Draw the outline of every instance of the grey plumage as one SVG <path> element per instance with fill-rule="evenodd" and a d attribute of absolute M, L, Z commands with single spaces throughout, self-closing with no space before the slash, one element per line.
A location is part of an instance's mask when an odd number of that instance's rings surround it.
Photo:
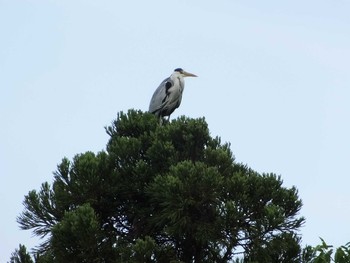
<path fill-rule="evenodd" d="M 155 91 L 150 102 L 149 111 L 155 115 L 160 118 L 168 116 L 168 120 L 173 111 L 180 106 L 182 98 L 182 94 L 184 89 L 184 77 L 197 77 L 196 75 L 187 72 L 180 68 L 176 68 L 171 76 L 162 81 L 158 88 Z"/>

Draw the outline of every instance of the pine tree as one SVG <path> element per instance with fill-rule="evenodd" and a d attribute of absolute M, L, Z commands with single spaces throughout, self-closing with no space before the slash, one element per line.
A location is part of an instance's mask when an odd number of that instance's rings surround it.
<path fill-rule="evenodd" d="M 106 130 L 110 137 L 105 151 L 95 154 L 91 152 L 76 155 L 71 162 L 65 157 L 57 168 L 52 185 L 44 182 L 39 191 L 34 190 L 24 197 L 24 210 L 18 218 L 21 229 L 31 229 L 35 235 L 43 237 L 45 241 L 38 248 L 42 256 L 51 255 L 54 262 L 227 262 L 234 259 L 237 254 L 243 253 L 247 262 L 263 256 L 270 262 L 291 262 L 300 255 L 298 231 L 305 218 L 297 216 L 302 205 L 295 187 L 285 188 L 280 177 L 273 174 L 260 174 L 247 166 L 236 162 L 227 143 L 222 144 L 219 137 L 211 138 L 207 124 L 203 118 L 193 119 L 182 117 L 160 126 L 158 121 L 153 115 L 139 111 L 130 110 L 127 114 L 121 112 L 117 118 Z"/>

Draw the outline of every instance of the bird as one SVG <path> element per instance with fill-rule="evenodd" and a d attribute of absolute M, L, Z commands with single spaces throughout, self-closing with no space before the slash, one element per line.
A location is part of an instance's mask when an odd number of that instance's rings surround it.
<path fill-rule="evenodd" d="M 180 106 L 182 98 L 182 94 L 184 89 L 184 77 L 197 77 L 197 75 L 185 71 L 181 68 L 176 68 L 172 74 L 167 78 L 163 80 L 159 86 L 155 91 L 151 99 L 149 107 L 149 112 L 152 113 L 160 119 L 160 123 L 164 122 L 163 121 L 163 117 L 168 116 L 167 122 L 169 120 L 171 115 L 174 111 L 176 109 Z"/>

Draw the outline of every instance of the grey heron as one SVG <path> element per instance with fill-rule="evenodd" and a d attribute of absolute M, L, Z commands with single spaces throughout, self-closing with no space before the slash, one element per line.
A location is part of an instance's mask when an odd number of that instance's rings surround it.
<path fill-rule="evenodd" d="M 158 88 L 155 91 L 150 102 L 149 112 L 155 114 L 159 118 L 162 123 L 163 116 L 168 116 L 168 120 L 170 119 L 170 115 L 174 112 L 175 109 L 179 107 L 182 99 L 182 95 L 184 88 L 184 77 L 198 77 L 191 73 L 185 71 L 181 68 L 176 68 L 171 76 L 162 81 Z"/>

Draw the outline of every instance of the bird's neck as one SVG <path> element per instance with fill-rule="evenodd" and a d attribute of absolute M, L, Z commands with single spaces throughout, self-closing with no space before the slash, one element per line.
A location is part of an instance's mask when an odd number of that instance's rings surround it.
<path fill-rule="evenodd" d="M 183 90 L 184 86 L 184 79 L 182 75 L 180 74 L 175 74 L 178 72 L 176 72 L 172 74 L 171 77 L 172 80 L 174 84 L 174 86 L 176 86 L 180 87 L 181 90 Z"/>

